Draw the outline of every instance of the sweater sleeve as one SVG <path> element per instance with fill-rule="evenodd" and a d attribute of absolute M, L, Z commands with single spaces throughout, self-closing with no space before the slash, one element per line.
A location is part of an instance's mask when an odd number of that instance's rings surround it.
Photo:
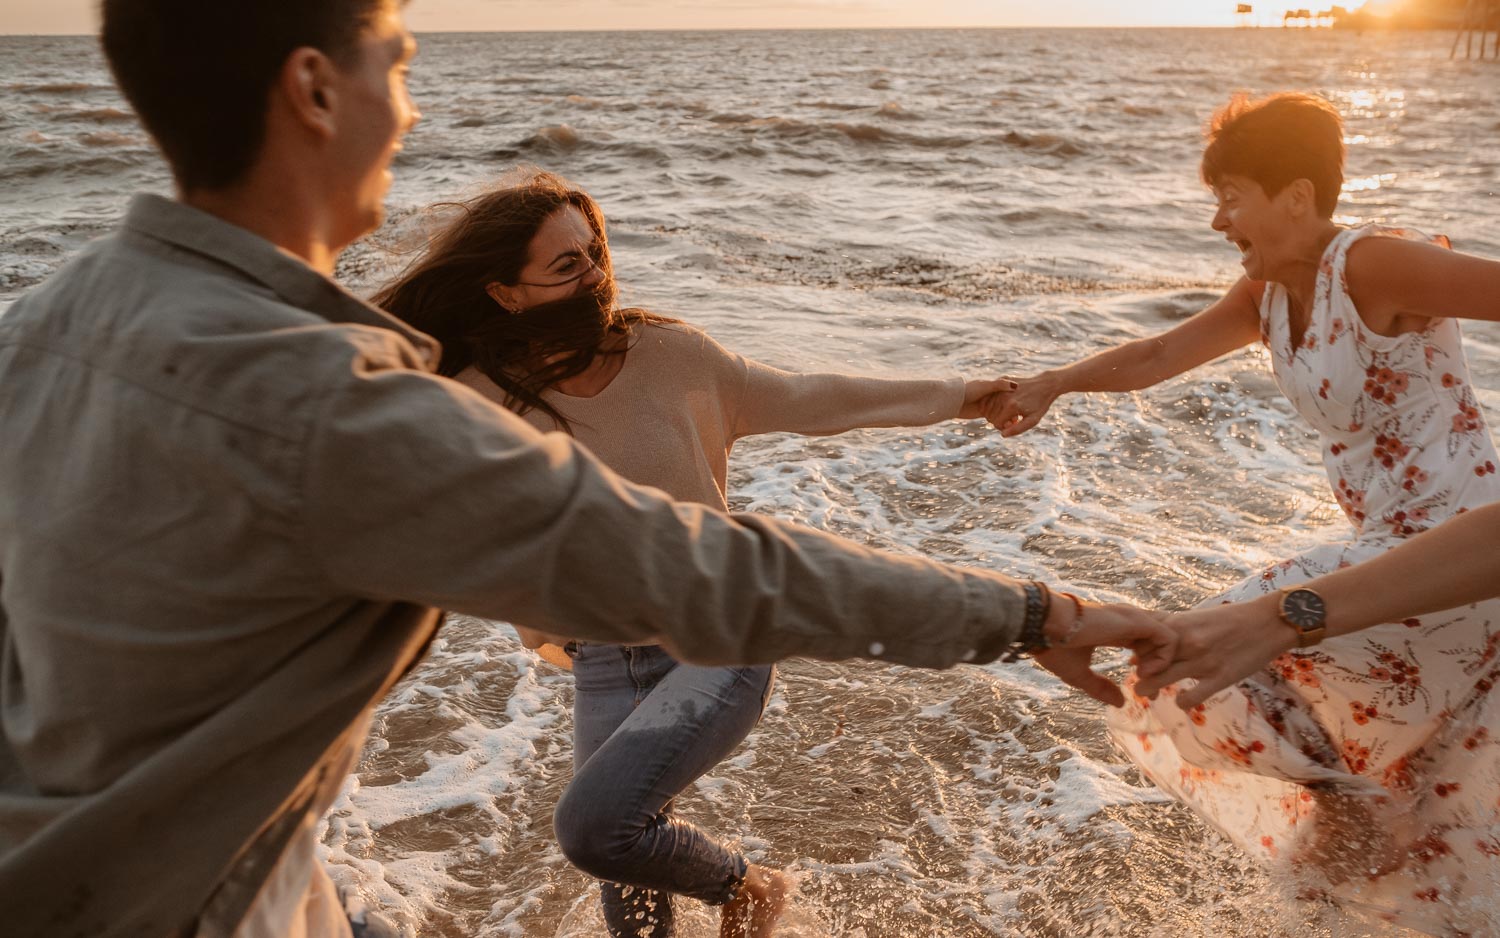
<path fill-rule="evenodd" d="M 742 357 L 706 339 L 714 351 L 723 358 L 722 367 L 729 377 L 730 426 L 733 438 L 778 431 L 812 435 L 832 435 L 863 427 L 924 426 L 957 417 L 964 401 L 965 380 L 957 376 L 945 379 L 891 379 L 832 373 L 793 373 Z"/>

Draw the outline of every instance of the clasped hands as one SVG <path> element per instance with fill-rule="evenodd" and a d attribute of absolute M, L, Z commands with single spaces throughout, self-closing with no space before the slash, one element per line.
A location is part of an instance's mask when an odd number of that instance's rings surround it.
<path fill-rule="evenodd" d="M 1272 598 L 1176 613 L 1155 612 L 1126 604 L 1084 604 L 1080 625 L 1046 629 L 1052 648 L 1035 655 L 1036 662 L 1068 684 L 1109 705 L 1122 706 L 1126 701 L 1118 684 L 1091 669 L 1093 654 L 1098 647 L 1118 647 L 1130 650 L 1138 681 L 1134 692 L 1153 699 L 1164 687 L 1182 681 L 1196 681 L 1174 697 L 1177 705 L 1185 710 L 1198 706 L 1214 694 L 1252 675 L 1295 644 L 1293 631 L 1279 621 Z M 1064 642 L 1056 632 L 1070 633 Z"/>
<path fill-rule="evenodd" d="M 1028 431 L 1037 425 L 1064 390 L 1049 375 L 1044 374 L 1029 378 L 1004 377 L 997 379 L 967 381 L 965 385 L 965 399 L 959 414 L 960 419 L 984 418 L 1007 438 Z"/>

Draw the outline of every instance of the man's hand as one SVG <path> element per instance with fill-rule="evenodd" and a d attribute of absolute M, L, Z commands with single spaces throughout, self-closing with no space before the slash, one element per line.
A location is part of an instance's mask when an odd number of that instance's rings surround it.
<path fill-rule="evenodd" d="M 1174 653 L 1167 657 L 1142 658 L 1136 663 L 1140 681 L 1135 692 L 1153 698 L 1165 686 L 1187 679 L 1197 680 L 1197 684 L 1177 695 L 1176 702 L 1184 711 L 1200 705 L 1210 697 L 1263 669 L 1274 659 L 1295 646 L 1295 632 L 1278 615 L 1276 593 L 1256 600 L 1194 610 L 1169 616 L 1167 622 L 1178 636 Z"/>
<path fill-rule="evenodd" d="M 966 381 L 964 401 L 959 414 L 959 419 L 972 419 L 988 416 L 992 409 L 998 407 L 998 401 L 1016 388 L 1016 382 L 1008 378 Z"/>
<path fill-rule="evenodd" d="M 1018 435 L 1035 427 L 1062 392 L 1048 375 L 1043 374 L 1028 378 L 1012 379 L 1016 389 L 992 401 L 992 405 L 983 415 L 1006 437 Z"/>
<path fill-rule="evenodd" d="M 1173 659 L 1179 633 L 1163 623 L 1163 615 L 1125 604 L 1094 605 L 1085 603 L 1081 623 L 1075 630 L 1069 621 L 1060 623 L 1060 627 L 1071 633 L 1065 644 L 1058 644 L 1059 638 L 1049 633 L 1053 648 L 1036 655 L 1036 662 L 1070 685 L 1111 706 L 1124 706 L 1124 695 L 1115 683 L 1091 669 L 1092 657 L 1097 646 L 1111 646 L 1131 649 L 1139 665 L 1165 668 Z M 1053 610 L 1070 605 L 1070 600 L 1053 592 Z"/>

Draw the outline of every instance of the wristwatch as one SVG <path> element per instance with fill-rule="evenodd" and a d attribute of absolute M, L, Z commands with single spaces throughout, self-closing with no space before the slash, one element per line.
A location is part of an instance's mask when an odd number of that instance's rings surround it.
<path fill-rule="evenodd" d="M 1278 612 L 1283 621 L 1292 626 L 1297 633 L 1297 648 L 1307 648 L 1318 644 L 1325 638 L 1327 607 L 1324 598 L 1313 590 L 1303 587 L 1282 589 Z"/>

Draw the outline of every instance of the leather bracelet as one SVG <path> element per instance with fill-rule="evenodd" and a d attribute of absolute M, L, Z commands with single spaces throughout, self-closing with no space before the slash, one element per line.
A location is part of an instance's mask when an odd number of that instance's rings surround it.
<path fill-rule="evenodd" d="M 1044 583 L 1033 580 L 1022 584 L 1025 601 L 1025 613 L 1021 630 L 1001 660 L 1005 662 L 1015 662 L 1024 656 L 1047 650 L 1050 646 L 1043 630 L 1050 609 L 1051 593 Z"/>
<path fill-rule="evenodd" d="M 1068 598 L 1073 604 L 1075 616 L 1067 632 L 1058 643 L 1060 647 L 1068 647 L 1081 631 L 1083 627 L 1083 621 L 1084 609 L 1082 601 L 1078 596 L 1070 592 L 1058 590 L 1056 594 Z"/>

